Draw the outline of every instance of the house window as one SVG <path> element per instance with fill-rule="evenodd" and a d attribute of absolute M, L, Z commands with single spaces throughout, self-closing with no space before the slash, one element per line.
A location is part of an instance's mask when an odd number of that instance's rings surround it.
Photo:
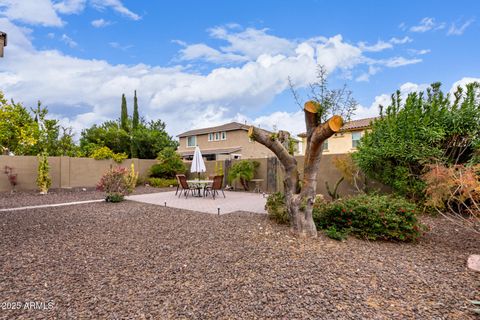
<path fill-rule="evenodd" d="M 214 133 L 209 133 L 208 136 L 208 141 L 213 141 L 214 139 Z"/>
<path fill-rule="evenodd" d="M 196 136 L 190 136 L 188 137 L 187 138 L 187 147 L 195 147 L 197 143 L 196 142 Z"/>
<path fill-rule="evenodd" d="M 215 134 L 215 141 L 221 140 L 220 139 L 220 134 L 221 133 L 217 132 Z"/>
<path fill-rule="evenodd" d="M 323 151 L 328 150 L 328 139 L 326 140 L 324 140 L 322 148 Z"/>
<path fill-rule="evenodd" d="M 360 142 L 361 136 L 361 132 L 352 132 L 352 148 L 357 148 Z"/>
<path fill-rule="evenodd" d="M 225 132 L 221 132 L 221 140 L 226 140 L 226 132 L 224 131 Z"/>

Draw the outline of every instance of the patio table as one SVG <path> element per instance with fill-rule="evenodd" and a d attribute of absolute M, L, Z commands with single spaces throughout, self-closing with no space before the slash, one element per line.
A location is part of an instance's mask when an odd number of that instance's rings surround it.
<path fill-rule="evenodd" d="M 197 192 L 195 195 L 195 196 L 199 197 L 203 196 L 201 194 L 201 191 L 205 186 L 213 183 L 213 180 L 187 180 L 187 182 L 190 188 L 197 190 Z"/>

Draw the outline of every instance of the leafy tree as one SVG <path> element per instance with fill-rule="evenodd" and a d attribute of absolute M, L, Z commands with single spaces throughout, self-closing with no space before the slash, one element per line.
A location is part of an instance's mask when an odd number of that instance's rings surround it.
<path fill-rule="evenodd" d="M 134 96 L 134 106 L 132 122 L 132 126 L 133 130 L 136 130 L 138 128 L 139 122 L 138 102 L 137 99 L 136 91 L 135 89 Z"/>
<path fill-rule="evenodd" d="M 248 182 L 254 178 L 256 168 L 259 166 L 259 163 L 255 161 L 241 160 L 233 165 L 229 171 L 228 176 L 228 180 L 231 185 L 233 181 L 239 181 L 242 185 L 246 192 L 249 189 Z"/>
<path fill-rule="evenodd" d="M 121 113 L 120 123 L 120 127 L 127 132 L 129 131 L 128 122 L 128 113 L 126 100 L 125 95 L 126 94 L 122 94 Z"/>
<path fill-rule="evenodd" d="M 178 153 L 176 153 L 175 149 L 171 147 L 166 147 L 161 151 L 159 153 L 157 159 L 159 162 L 151 167 L 150 172 L 151 177 L 160 178 L 174 178 L 176 174 L 181 173 L 185 173 L 186 169 L 185 165 L 182 160 Z"/>
<path fill-rule="evenodd" d="M 36 109 L 32 109 L 33 117 L 22 104 L 12 102 L 8 103 L 0 91 L 0 145 L 3 149 L 7 149 L 17 155 L 36 155 L 45 152 L 50 156 L 69 155 L 75 155 L 78 150 L 73 140 L 73 136 L 71 128 L 62 128 L 59 124 L 58 120 L 51 119 L 47 119 L 48 111 L 47 107 L 42 107 L 39 101 Z"/>
<path fill-rule="evenodd" d="M 425 183 L 420 179 L 426 165 L 433 163 L 441 163 L 447 165 L 467 163 L 475 160 L 475 154 L 479 152 L 480 138 L 480 114 L 479 83 L 471 83 L 466 86 L 466 91 L 459 87 L 452 96 L 442 93 L 440 83 L 434 83 L 427 89 L 426 94 L 422 92 L 410 93 L 403 102 L 399 91 L 392 95 L 392 103 L 384 110 L 381 106 L 381 117 L 373 123 L 371 132 L 367 132 L 361 141 L 358 152 L 353 155 L 361 169 L 369 176 L 391 187 L 400 194 L 408 196 L 414 199 L 423 199 L 425 190 Z"/>

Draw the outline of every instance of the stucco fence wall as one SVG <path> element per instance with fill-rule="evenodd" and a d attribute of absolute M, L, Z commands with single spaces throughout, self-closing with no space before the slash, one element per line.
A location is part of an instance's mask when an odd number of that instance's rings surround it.
<path fill-rule="evenodd" d="M 128 159 L 117 165 L 113 160 L 97 160 L 89 158 L 57 157 L 48 157 L 52 182 L 51 188 L 95 187 L 103 173 L 113 166 L 119 165 L 129 168 L 132 162 L 140 176 L 146 177 L 151 166 L 157 162 L 156 160 L 144 159 Z M 38 161 L 36 156 L 0 156 L 0 191 L 9 191 L 10 187 L 7 177 L 3 172 L 5 166 L 13 167 L 16 174 L 18 183 L 17 190 L 32 190 L 37 189 L 36 182 Z M 262 192 L 270 193 L 283 190 L 283 168 L 275 157 L 270 158 L 250 159 L 260 163 L 254 178 L 264 180 L 259 184 Z M 317 192 L 326 195 L 325 180 L 332 188 L 341 175 L 332 162 L 336 155 L 323 155 L 318 175 Z M 225 179 L 225 185 L 227 181 L 226 177 L 231 166 L 241 160 L 227 160 L 225 161 L 206 161 L 207 176 L 215 174 L 215 165 L 222 164 L 224 169 Z M 355 188 L 345 180 L 338 189 L 340 195 L 352 194 L 356 192 Z M 303 173 L 303 156 L 296 157 L 300 172 Z M 382 190 L 387 190 L 382 186 L 373 182 L 372 186 Z M 242 188 L 238 182 L 233 185 L 237 190 Z M 196 174 L 188 173 L 188 178 L 195 178 Z M 255 185 L 251 181 L 250 185 L 252 191 Z M 186 162 L 188 169 L 191 162 Z"/>
<path fill-rule="evenodd" d="M 95 187 L 103 173 L 113 166 L 118 165 L 129 168 L 133 161 L 135 169 L 142 176 L 146 175 L 150 167 L 157 162 L 156 160 L 142 159 L 128 159 L 119 164 L 116 163 L 112 160 L 97 160 L 89 158 L 57 157 L 48 157 L 48 161 L 50 166 L 50 176 L 52 180 L 51 188 Z M 0 191 L 10 191 L 10 185 L 7 176 L 3 174 L 5 166 L 13 167 L 14 171 L 17 175 L 17 190 L 32 190 L 37 188 L 36 183 L 38 160 L 36 156 L 0 156 Z"/>

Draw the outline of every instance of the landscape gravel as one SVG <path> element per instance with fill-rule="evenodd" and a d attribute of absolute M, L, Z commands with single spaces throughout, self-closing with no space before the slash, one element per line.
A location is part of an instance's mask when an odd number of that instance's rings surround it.
<path fill-rule="evenodd" d="M 0 319 L 476 319 L 467 300 L 480 299 L 480 273 L 467 269 L 466 262 L 470 254 L 480 252 L 480 238 L 476 235 L 457 228 L 441 218 L 423 218 L 432 230 L 415 244 L 366 241 L 350 238 L 345 242 L 338 242 L 321 235 L 316 239 L 303 240 L 293 237 L 287 227 L 274 224 L 265 215 L 240 212 L 219 216 L 126 201 L 118 204 L 101 203 L 0 213 L 0 302 L 43 302 L 52 308 L 0 309 Z"/>

